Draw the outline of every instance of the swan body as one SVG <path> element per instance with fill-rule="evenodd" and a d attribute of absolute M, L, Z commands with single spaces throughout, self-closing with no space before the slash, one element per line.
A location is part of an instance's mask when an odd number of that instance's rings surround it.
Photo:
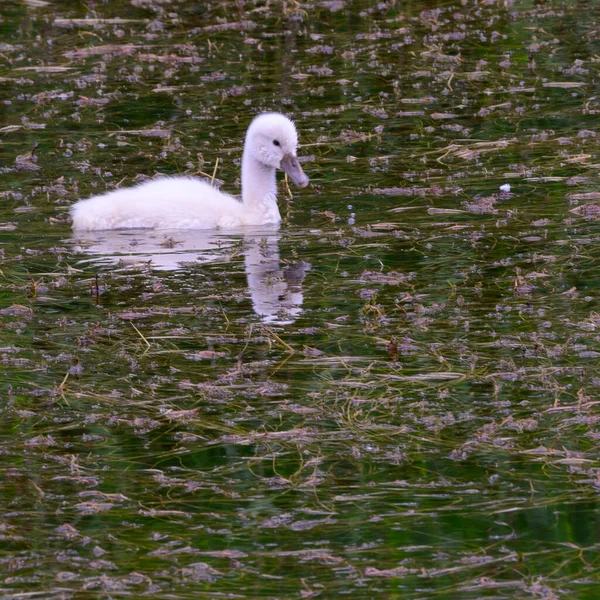
<path fill-rule="evenodd" d="M 152 180 L 131 188 L 120 189 L 79 201 L 72 206 L 73 229 L 85 231 L 138 228 L 165 229 L 194 229 L 235 228 L 247 225 L 277 225 L 281 220 L 277 202 L 276 169 L 283 169 L 298 187 L 305 187 L 309 182 L 297 159 L 298 136 L 294 123 L 280 113 L 263 113 L 254 119 L 247 131 L 242 160 L 242 201 L 217 189 L 206 182 L 192 177 L 165 177 Z"/>

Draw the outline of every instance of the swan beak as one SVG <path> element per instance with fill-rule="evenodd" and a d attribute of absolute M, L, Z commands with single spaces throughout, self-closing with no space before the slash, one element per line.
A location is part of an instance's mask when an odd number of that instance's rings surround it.
<path fill-rule="evenodd" d="M 290 178 L 296 186 L 303 188 L 307 186 L 309 182 L 309 178 L 306 175 L 301 167 L 297 157 L 290 154 L 285 154 L 281 161 L 280 167 Z"/>

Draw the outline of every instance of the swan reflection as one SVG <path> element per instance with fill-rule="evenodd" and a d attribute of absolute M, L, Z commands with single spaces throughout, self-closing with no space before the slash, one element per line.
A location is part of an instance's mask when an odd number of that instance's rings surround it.
<path fill-rule="evenodd" d="M 200 231 L 113 230 L 81 233 L 74 241 L 78 250 L 89 257 L 81 260 L 79 264 L 114 265 L 133 265 L 146 264 L 155 270 L 174 271 L 193 265 L 228 261 L 239 252 L 240 242 L 244 256 L 244 264 L 250 295 L 255 313 L 266 323 L 280 324 L 291 323 L 301 314 L 303 301 L 302 284 L 310 266 L 307 262 L 299 262 L 283 267 L 280 261 L 279 246 L 280 236 L 275 229 L 246 230 L 237 234 L 220 232 L 212 230 Z"/>

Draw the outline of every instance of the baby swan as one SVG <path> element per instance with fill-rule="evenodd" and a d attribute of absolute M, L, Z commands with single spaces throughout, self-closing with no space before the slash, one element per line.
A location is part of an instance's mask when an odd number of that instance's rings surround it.
<path fill-rule="evenodd" d="M 135 187 L 113 191 L 76 202 L 71 209 L 74 230 L 84 231 L 132 228 L 170 229 L 198 229 L 233 228 L 245 225 L 259 225 L 278 224 L 282 219 L 277 205 L 276 168 L 282 169 L 298 187 L 306 187 L 309 182 L 297 159 L 298 136 L 294 123 L 280 113 L 263 113 L 253 120 L 247 131 L 242 160 L 241 178 L 242 188 L 242 201 L 218 190 L 208 183 L 192 177 L 168 177 L 147 181 Z"/>

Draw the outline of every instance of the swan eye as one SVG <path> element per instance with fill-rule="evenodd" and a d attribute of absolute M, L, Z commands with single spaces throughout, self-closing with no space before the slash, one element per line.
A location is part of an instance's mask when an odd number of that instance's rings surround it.
<path fill-rule="evenodd" d="M 273 140 L 273 144 L 278 147 L 281 145 L 279 141 L 280 140 Z"/>

